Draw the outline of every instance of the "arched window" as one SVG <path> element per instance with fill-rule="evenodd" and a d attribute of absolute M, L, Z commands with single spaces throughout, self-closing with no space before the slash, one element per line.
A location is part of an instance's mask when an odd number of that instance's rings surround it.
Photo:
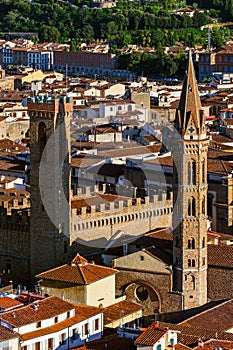
<path fill-rule="evenodd" d="M 203 237 L 202 242 L 202 248 L 205 248 L 205 237 Z"/>
<path fill-rule="evenodd" d="M 205 160 L 203 160 L 202 163 L 202 182 L 204 185 L 205 181 Z"/>
<path fill-rule="evenodd" d="M 40 156 L 41 157 L 46 144 L 46 128 L 45 123 L 41 122 L 40 121 L 38 128 L 38 140 Z"/>
<path fill-rule="evenodd" d="M 195 290 L 195 277 L 193 276 L 192 275 L 190 280 L 191 284 L 191 289 L 194 290 Z"/>
<path fill-rule="evenodd" d="M 196 183 L 196 162 L 194 160 L 190 160 L 192 161 L 188 162 L 188 185 L 195 185 Z"/>
<path fill-rule="evenodd" d="M 192 267 L 195 267 L 195 261 L 196 260 L 192 259 Z"/>
<path fill-rule="evenodd" d="M 189 238 L 188 243 L 188 249 L 191 249 L 191 240 Z"/>
<path fill-rule="evenodd" d="M 195 250 L 195 240 L 196 239 L 192 238 L 192 246 L 191 244 L 193 250 L 194 248 Z"/>
<path fill-rule="evenodd" d="M 202 213 L 204 216 L 206 212 L 205 203 L 205 196 L 203 196 L 202 201 Z"/>
<path fill-rule="evenodd" d="M 191 197 L 188 202 L 188 216 L 195 216 L 196 214 L 195 199 L 194 197 Z"/>
<path fill-rule="evenodd" d="M 191 259 L 188 259 L 188 267 L 191 267 Z"/>
<path fill-rule="evenodd" d="M 162 350 L 162 345 L 160 344 L 158 344 L 156 348 L 156 350 Z"/>
<path fill-rule="evenodd" d="M 202 260 L 202 264 L 204 267 L 205 263 L 205 257 L 203 257 Z"/>

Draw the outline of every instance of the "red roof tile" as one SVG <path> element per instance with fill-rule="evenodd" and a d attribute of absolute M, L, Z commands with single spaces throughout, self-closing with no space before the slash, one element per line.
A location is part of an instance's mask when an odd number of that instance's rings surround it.
<path fill-rule="evenodd" d="M 49 270 L 38 275 L 36 277 L 41 279 L 45 279 L 54 280 L 72 283 L 84 285 L 85 284 L 90 284 L 97 281 L 114 274 L 118 271 L 117 270 L 110 268 L 97 265 L 89 263 L 82 263 L 80 264 L 76 264 L 68 265 L 68 264 Z"/>
<path fill-rule="evenodd" d="M 124 300 L 122 301 L 109 306 L 104 309 L 104 324 L 106 325 L 112 322 L 119 320 L 123 317 L 127 317 L 126 316 L 139 311 L 142 310 L 142 306 L 128 300 Z"/>
<path fill-rule="evenodd" d="M 167 330 L 158 328 L 153 325 L 148 328 L 135 340 L 135 344 L 138 345 L 152 346 L 155 344 L 166 334 Z"/>
<path fill-rule="evenodd" d="M 14 327 L 19 327 L 39 321 L 50 318 L 71 310 L 75 308 L 73 305 L 58 298 L 54 296 L 51 296 L 35 303 L 10 311 L 7 311 L 0 314 L 0 319 L 10 324 Z"/>
<path fill-rule="evenodd" d="M 8 297 L 2 297 L 4 298 L 0 298 L 0 308 L 5 310 L 14 308 L 17 307 L 22 306 L 24 305 L 20 302 L 12 298 Z"/>

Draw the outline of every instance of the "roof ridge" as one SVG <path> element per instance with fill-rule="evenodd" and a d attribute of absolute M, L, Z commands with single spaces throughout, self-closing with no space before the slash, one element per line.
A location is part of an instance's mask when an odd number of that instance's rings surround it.
<path fill-rule="evenodd" d="M 82 267 L 86 266 L 84 265 L 80 265 L 82 264 L 78 265 L 80 264 L 76 265 L 78 271 L 79 271 L 84 283 L 84 284 L 88 284 L 84 274 L 81 268 Z"/>
<path fill-rule="evenodd" d="M 207 309 L 197 314 L 192 316 L 185 320 L 179 323 L 177 324 L 184 327 L 183 323 L 185 323 L 208 312 L 218 308 L 219 307 L 223 306 L 224 305 L 229 302 L 233 302 L 233 298 L 230 298 L 228 299 L 222 303 L 221 303 L 217 305 L 216 305 L 209 309 Z M 193 327 L 192 324 L 191 327 Z"/>

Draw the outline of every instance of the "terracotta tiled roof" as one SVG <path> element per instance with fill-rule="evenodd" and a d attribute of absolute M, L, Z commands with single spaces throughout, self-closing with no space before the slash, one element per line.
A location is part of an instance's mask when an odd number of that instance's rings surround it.
<path fill-rule="evenodd" d="M 100 193 L 96 194 L 94 192 L 93 196 L 87 197 L 82 198 L 82 197 L 75 199 L 71 201 L 71 207 L 79 210 L 81 207 L 85 207 L 89 208 L 93 205 L 96 205 L 111 202 L 116 202 L 130 199 L 128 197 L 120 196 L 112 194 L 104 194 Z"/>
<path fill-rule="evenodd" d="M 221 174 L 227 174 L 232 172 L 233 170 L 233 164 L 227 161 L 224 161 L 220 159 L 208 159 L 207 165 L 209 174 L 210 173 Z"/>
<path fill-rule="evenodd" d="M 25 162 L 17 160 L 1 159 L 0 160 L 0 170 L 9 171 L 15 173 L 25 173 Z"/>
<path fill-rule="evenodd" d="M 20 302 L 12 298 L 8 297 L 2 297 L 4 298 L 0 298 L 0 308 L 5 310 L 7 309 L 11 309 L 17 307 L 22 306 L 24 305 Z"/>
<path fill-rule="evenodd" d="M 79 305 L 73 305 L 73 309 L 75 306 L 75 316 L 71 318 L 55 324 L 49 327 L 44 328 L 23 334 L 20 338 L 24 341 L 35 338 L 54 333 L 71 326 L 98 314 L 102 312 L 100 308 L 88 306 L 86 305 L 81 305 L 77 304 Z"/>
<path fill-rule="evenodd" d="M 174 345 L 174 349 L 179 350 L 186 350 L 193 349 L 189 347 L 184 345 L 185 344 L 177 343 L 178 344 Z"/>
<path fill-rule="evenodd" d="M 203 312 L 198 315 L 192 317 L 181 323 L 180 325 L 189 326 L 193 327 L 192 326 L 205 329 L 212 329 L 216 331 L 217 332 L 226 331 L 233 328 L 233 299 L 232 299 L 228 301 Z"/>
<path fill-rule="evenodd" d="M 85 154 L 81 154 L 74 158 L 71 158 L 71 167 L 76 168 L 86 168 L 90 166 L 92 166 L 102 161 L 104 162 L 104 158 L 103 156 L 99 156 L 91 155 L 92 156 Z"/>
<path fill-rule="evenodd" d="M 135 340 L 135 344 L 137 345 L 152 346 L 158 342 L 161 338 L 162 337 L 166 334 L 167 330 L 158 328 L 153 325 L 152 326 L 148 328 Z"/>
<path fill-rule="evenodd" d="M 0 341 L 1 341 L 17 338 L 19 337 L 19 334 L 12 331 L 10 329 L 3 326 L 0 326 Z"/>
<path fill-rule="evenodd" d="M 178 342 L 187 345 L 196 343 L 197 344 L 199 339 L 219 339 L 233 341 L 233 334 L 231 333 L 223 332 L 220 330 L 216 331 L 215 329 L 207 329 L 203 327 L 199 326 L 198 322 L 196 326 L 190 326 L 178 324 L 174 324 L 163 322 L 158 322 L 159 326 L 159 327 L 163 328 L 164 327 L 168 327 L 170 330 L 179 331 L 178 336 Z"/>
<path fill-rule="evenodd" d="M 104 324 L 106 325 L 112 322 L 119 320 L 123 317 L 125 317 L 131 314 L 139 311 L 142 310 L 142 306 L 128 300 L 124 300 L 122 301 L 109 306 L 104 309 Z"/>
<path fill-rule="evenodd" d="M 233 246 L 226 246 L 214 245 L 210 244 L 212 245 L 208 245 L 208 264 L 209 266 L 222 267 L 232 268 L 233 270 Z"/>
<path fill-rule="evenodd" d="M 16 143 L 8 139 L 1 139 L 0 142 L 0 151 L 4 151 L 8 150 L 8 151 L 20 153 L 21 152 L 26 151 L 27 148 L 23 145 Z"/>
<path fill-rule="evenodd" d="M 74 309 L 73 305 L 58 298 L 54 296 L 51 296 L 35 303 L 19 308 L 15 310 L 4 312 L 0 314 L 0 319 L 10 324 L 14 327 L 19 327 L 39 321 L 56 316 L 63 313 Z"/>
<path fill-rule="evenodd" d="M 71 262 L 72 266 L 74 263 L 75 265 L 87 263 L 89 261 L 83 257 L 79 254 L 77 254 L 73 259 Z"/>
<path fill-rule="evenodd" d="M 217 349 L 232 350 L 233 348 L 233 341 L 215 340 L 212 339 L 205 342 L 201 345 L 195 348 L 195 350 L 210 350 Z"/>
<path fill-rule="evenodd" d="M 115 274 L 117 270 L 110 268 L 88 263 L 83 263 L 85 264 L 81 264 L 69 265 L 67 264 L 47 271 L 40 274 L 35 277 L 42 279 L 46 279 L 74 283 L 80 285 L 90 284 L 109 276 Z"/>

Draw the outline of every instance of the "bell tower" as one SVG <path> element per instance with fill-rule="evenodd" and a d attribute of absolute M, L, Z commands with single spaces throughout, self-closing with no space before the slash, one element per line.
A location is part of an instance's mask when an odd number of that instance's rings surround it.
<path fill-rule="evenodd" d="M 208 139 L 206 135 L 205 121 L 198 90 L 192 59 L 191 50 L 189 54 L 188 70 L 183 85 L 179 106 L 176 112 L 174 136 L 172 143 L 173 167 L 173 254 L 173 290 L 182 294 L 183 301 L 183 309 L 186 309 L 199 306 L 207 302 L 207 163 Z"/>
<path fill-rule="evenodd" d="M 73 111 L 72 102 L 69 97 L 65 96 L 58 97 L 41 95 L 29 99 L 28 104 L 28 109 L 30 117 L 30 180 L 31 202 L 30 227 L 30 245 L 31 267 L 31 280 L 38 273 L 54 267 L 68 260 L 69 248 L 70 244 L 69 239 L 69 198 L 70 182 L 69 159 L 69 129 L 70 119 Z"/>

